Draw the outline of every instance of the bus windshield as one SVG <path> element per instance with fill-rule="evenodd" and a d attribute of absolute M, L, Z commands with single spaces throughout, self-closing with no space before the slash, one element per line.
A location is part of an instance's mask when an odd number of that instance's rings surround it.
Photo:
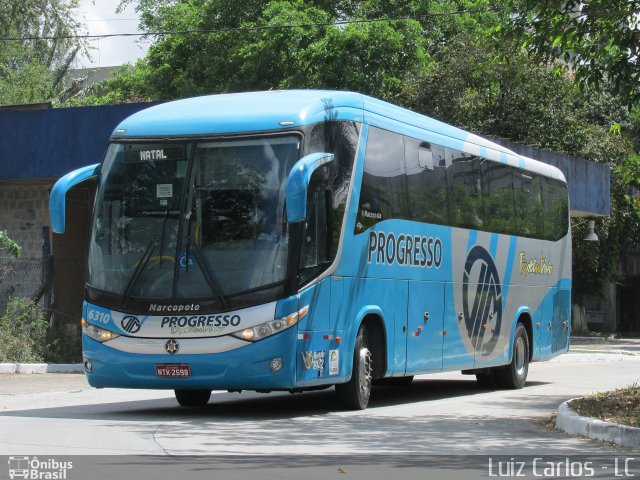
<path fill-rule="evenodd" d="M 195 142 L 129 143 L 111 143 L 102 167 L 89 245 L 88 284 L 93 288 L 128 299 L 192 299 L 215 298 L 225 307 L 226 298 L 285 282 L 288 242 L 285 213 L 285 187 L 288 173 L 299 157 L 301 137 L 292 135 Z"/>

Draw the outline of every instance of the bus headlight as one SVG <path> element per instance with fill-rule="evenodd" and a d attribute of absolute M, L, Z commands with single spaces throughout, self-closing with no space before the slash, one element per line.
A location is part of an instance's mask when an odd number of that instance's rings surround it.
<path fill-rule="evenodd" d="M 83 333 L 95 340 L 102 343 L 110 340 L 119 336 L 119 334 L 113 332 L 96 326 L 88 322 L 84 319 L 81 321 Z"/>
<path fill-rule="evenodd" d="M 244 329 L 240 331 L 230 334 L 241 339 L 253 342 L 273 335 L 289 328 L 299 322 L 308 312 L 310 306 L 306 306 L 298 311 L 284 317 L 260 324 L 256 326 Z"/>

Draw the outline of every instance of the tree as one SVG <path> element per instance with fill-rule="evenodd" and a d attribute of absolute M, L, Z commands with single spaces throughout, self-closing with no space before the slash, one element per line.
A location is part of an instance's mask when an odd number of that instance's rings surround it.
<path fill-rule="evenodd" d="M 9 237 L 6 231 L 0 231 L 0 253 L 7 251 L 13 256 L 17 259 L 21 254 L 21 247 L 14 241 Z"/>
<path fill-rule="evenodd" d="M 124 0 L 123 4 L 134 3 L 141 16 L 142 29 L 152 32 L 182 32 L 155 36 L 147 57 L 133 66 L 122 70 L 114 80 L 106 82 L 85 103 L 124 101 L 129 98 L 153 100 L 176 98 L 208 93 L 281 88 L 331 88 L 357 91 L 393 101 L 400 101 L 403 85 L 428 67 L 430 57 L 454 32 L 473 31 L 495 25 L 498 14 L 493 6 L 503 0 L 461 0 L 454 3 L 443 0 L 307 0 L 273 0 L 265 2 L 242 0 L 232 3 L 220 0 L 195 0 L 188 2 L 140 0 Z"/>
<path fill-rule="evenodd" d="M 69 38 L 80 34 L 80 25 L 74 18 L 74 10 L 77 6 L 77 0 L 25 0 L 18 2 L 14 0 L 0 0 L 0 30 L 3 34 L 0 38 L 0 104 L 25 103 L 63 100 L 68 97 L 74 85 L 68 81 L 67 73 L 73 62 L 84 50 L 84 44 L 77 38 Z"/>
<path fill-rule="evenodd" d="M 640 241 L 640 203 L 630 195 L 630 188 L 640 183 L 640 161 L 635 154 L 632 134 L 633 120 L 620 99 L 588 87 L 581 91 L 569 71 L 537 63 L 515 44 L 494 43 L 485 37 L 462 35 L 451 40 L 434 58 L 436 64 L 405 91 L 407 102 L 412 108 L 466 129 L 536 145 L 590 160 L 610 164 L 612 169 L 611 202 L 611 216 L 597 221 L 597 233 L 600 240 L 597 245 L 581 241 L 587 231 L 584 225 L 574 229 L 573 258 L 573 289 L 575 302 L 582 304 L 585 295 L 600 295 L 605 282 L 618 280 L 619 260 Z M 620 129 L 610 129 L 615 123 Z"/>
<path fill-rule="evenodd" d="M 600 87 L 605 86 L 624 98 L 630 106 L 640 101 L 640 64 L 638 60 L 640 53 L 640 1 L 636 0 L 510 0 L 510 9 L 512 23 L 506 23 L 502 30 L 503 38 L 518 38 L 535 57 L 552 61 L 560 58 L 575 71 L 577 81 L 583 88 L 589 86 Z"/>

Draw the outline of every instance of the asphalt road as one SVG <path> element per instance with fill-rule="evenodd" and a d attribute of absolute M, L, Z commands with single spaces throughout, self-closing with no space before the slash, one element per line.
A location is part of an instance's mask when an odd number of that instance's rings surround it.
<path fill-rule="evenodd" d="M 339 411 L 332 389 L 301 394 L 275 393 L 267 394 L 214 392 L 208 406 L 201 409 L 186 409 L 178 406 L 171 391 L 99 390 L 88 387 L 82 375 L 0 375 L 0 455 L 115 455 L 128 454 L 181 455 L 245 454 L 402 455 L 559 455 L 625 453 L 622 449 L 598 442 L 569 436 L 550 427 L 549 420 L 560 403 L 567 399 L 640 381 L 640 362 L 632 358 L 627 361 L 568 361 L 566 356 L 555 362 L 531 364 L 527 386 L 519 391 L 484 391 L 477 386 L 473 377 L 452 373 L 418 377 L 410 387 L 375 387 L 367 411 Z"/>

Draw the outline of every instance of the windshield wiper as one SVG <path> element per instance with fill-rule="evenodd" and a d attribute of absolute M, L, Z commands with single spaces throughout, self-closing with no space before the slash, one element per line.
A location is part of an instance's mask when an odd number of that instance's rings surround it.
<path fill-rule="evenodd" d="M 229 303 L 223 292 L 217 279 L 210 267 L 206 258 L 198 245 L 194 243 L 193 248 L 193 252 L 197 262 L 200 266 L 207 283 L 215 295 L 223 308 L 229 307 Z"/>
<path fill-rule="evenodd" d="M 130 278 L 121 299 L 120 306 L 124 306 L 129 297 L 131 289 L 135 284 L 146 266 L 152 254 L 159 242 L 158 236 L 154 236 L 151 240 L 147 246 L 143 255 Z"/>
<path fill-rule="evenodd" d="M 222 289 L 205 256 L 196 242 L 193 242 L 193 252 L 196 260 L 203 274 L 205 280 L 223 308 L 227 308 L 229 304 L 228 300 L 225 296 Z M 192 240 L 192 223 L 193 213 L 191 210 L 187 223 L 187 236 L 185 248 L 185 268 L 188 272 L 189 262 L 189 258 L 191 250 Z"/>

